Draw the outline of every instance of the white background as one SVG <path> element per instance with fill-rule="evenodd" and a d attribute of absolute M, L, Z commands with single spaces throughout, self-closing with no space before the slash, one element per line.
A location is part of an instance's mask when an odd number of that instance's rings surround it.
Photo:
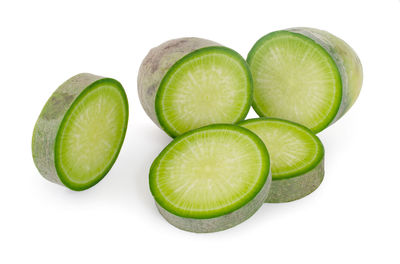
<path fill-rule="evenodd" d="M 400 154 L 399 102 L 400 96 L 400 0 L 354 1 L 305 1 L 249 1 L 171 1 L 82 1 L 1 1 L 0 5 L 0 165 L 0 263 L 305 263 L 399 263 L 400 229 Z M 169 39 L 187 36 L 208 38 L 235 49 L 245 57 L 256 40 L 269 32 L 295 26 L 308 26 L 326 30 L 344 39 L 356 50 L 364 66 L 364 84 L 358 101 L 340 121 L 319 134 L 326 148 L 326 174 L 322 185 L 312 194 L 300 200 L 284 204 L 266 204 L 249 220 L 229 230 L 210 234 L 195 234 L 179 230 L 167 223 L 156 210 L 148 185 L 148 171 L 153 160 L 171 139 L 150 121 L 140 105 L 137 94 L 136 79 L 139 66 L 149 49 Z M 125 142 L 119 157 L 110 173 L 95 187 L 83 192 L 74 192 L 44 180 L 36 170 L 31 157 L 31 137 L 34 125 L 41 109 L 53 91 L 68 78 L 80 72 L 88 72 L 118 79 L 124 86 L 130 101 L 130 121 Z M 256 117 L 252 110 L 249 117 Z"/>

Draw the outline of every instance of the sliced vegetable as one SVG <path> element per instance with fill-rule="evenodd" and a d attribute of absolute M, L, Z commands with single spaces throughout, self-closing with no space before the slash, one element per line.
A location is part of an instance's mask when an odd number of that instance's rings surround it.
<path fill-rule="evenodd" d="M 193 232 L 213 232 L 223 230 L 235 226 L 253 215 L 264 202 L 267 196 L 271 178 L 268 152 L 260 138 L 248 130 L 238 126 L 217 124 L 197 129 L 179 136 L 164 149 L 152 164 L 150 171 L 150 188 L 160 212 L 168 222 L 181 229 Z"/>
<path fill-rule="evenodd" d="M 82 73 L 70 78 L 57 89 L 46 103 L 35 125 L 32 142 L 32 153 L 35 164 L 41 174 L 48 180 L 65 186 L 73 190 L 83 190 L 91 187 L 100 181 L 112 167 L 120 151 L 126 133 L 128 118 L 128 102 L 124 89 L 118 81 L 86 73 Z"/>
<path fill-rule="evenodd" d="M 274 117 L 290 120 L 305 125 L 315 133 L 321 131 L 344 115 L 355 102 L 359 94 L 362 83 L 362 67 L 359 59 L 353 49 L 342 40 L 325 31 L 309 28 L 293 28 L 270 33 L 258 40 L 249 53 L 247 60 L 254 78 L 254 96 L 253 107 L 259 116 Z"/>
<path fill-rule="evenodd" d="M 324 177 L 324 149 L 320 140 L 307 128 L 303 126 L 289 121 L 272 118 L 259 118 L 257 119 L 249 119 L 238 124 L 250 130 L 259 136 L 265 144 L 269 152 L 271 161 L 272 181 L 271 188 L 266 201 L 272 203 L 287 202 L 299 199 L 309 194 L 319 187 Z"/>
<path fill-rule="evenodd" d="M 182 38 L 169 41 L 151 50 L 144 60 L 140 68 L 138 79 L 139 98 L 146 112 L 155 123 L 167 132 L 170 136 L 174 137 L 191 130 L 207 125 L 217 123 L 235 123 L 244 119 L 248 112 L 251 105 L 252 95 L 252 78 L 246 62 L 237 52 L 208 40 L 196 38 Z"/>

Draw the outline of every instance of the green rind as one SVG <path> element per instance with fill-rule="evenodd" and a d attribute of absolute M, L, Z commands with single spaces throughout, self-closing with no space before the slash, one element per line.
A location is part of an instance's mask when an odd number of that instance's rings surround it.
<path fill-rule="evenodd" d="M 151 192 L 155 200 L 156 205 L 161 215 L 170 223 L 180 229 L 192 232 L 201 233 L 215 232 L 224 230 L 234 226 L 246 220 L 258 210 L 262 205 L 267 197 L 271 182 L 272 175 L 270 169 L 269 154 L 263 142 L 256 134 L 245 128 L 233 125 L 225 124 L 213 124 L 187 132 L 174 139 L 158 156 L 154 161 L 150 169 L 149 178 L 149 183 Z M 247 200 L 237 204 L 230 212 L 215 215 L 208 218 L 196 217 L 198 218 L 189 218 L 183 216 L 178 212 L 169 207 L 167 203 L 164 202 L 160 194 L 154 186 L 154 182 L 155 170 L 164 153 L 174 146 L 175 142 L 184 138 L 194 133 L 215 128 L 230 129 L 240 131 L 253 138 L 262 152 L 264 157 L 268 160 L 265 170 L 265 180 L 260 184 L 255 187 L 254 194 Z"/>
<path fill-rule="evenodd" d="M 250 51 L 247 58 L 249 65 L 258 46 L 261 45 L 264 40 L 283 31 L 299 35 L 309 39 L 317 44 L 327 52 L 334 62 L 340 74 L 340 79 L 342 87 L 340 104 L 338 105 L 336 113 L 332 117 L 327 118 L 327 122 L 317 129 L 312 130 L 314 133 L 318 133 L 341 118 L 351 107 L 357 99 L 361 89 L 363 78 L 363 72 L 361 63 L 359 58 L 353 49 L 345 42 L 341 39 L 325 31 L 312 28 L 301 27 L 297 27 L 270 33 L 264 36 L 256 42 Z M 255 103 L 253 103 L 253 108 L 259 116 L 265 116 Z"/>
<path fill-rule="evenodd" d="M 262 120 L 275 120 L 281 122 L 286 122 L 300 127 L 309 132 L 316 140 L 322 150 L 316 160 L 308 166 L 295 172 L 276 179 L 275 180 L 272 174 L 272 181 L 270 190 L 267 198 L 264 202 L 271 203 L 280 203 L 293 201 L 304 197 L 316 190 L 321 183 L 324 177 L 324 148 L 322 143 L 320 140 L 311 130 L 304 126 L 291 121 L 274 118 L 263 118 L 256 118 L 243 121 L 237 124 L 241 125 Z M 273 160 L 271 160 L 272 164 Z"/>
<path fill-rule="evenodd" d="M 249 202 L 240 208 L 228 214 L 213 218 L 205 219 L 198 219 L 181 217 L 171 213 L 166 210 L 160 205 L 156 201 L 156 205 L 160 213 L 169 223 L 178 228 L 182 230 L 198 233 L 206 233 L 222 231 L 228 229 L 237 225 L 243 222 L 252 216 L 264 203 L 268 195 L 270 189 L 271 183 L 271 173 L 270 171 L 268 177 L 263 187 L 254 198 Z"/>
<path fill-rule="evenodd" d="M 144 59 L 140 67 L 137 80 L 139 99 L 145 111 L 155 124 L 161 128 L 162 128 L 157 117 L 155 106 L 156 95 L 158 91 L 161 82 L 165 75 L 174 64 L 186 55 L 194 51 L 205 47 L 216 46 L 222 46 L 219 44 L 209 40 L 191 37 L 189 38 L 181 38 L 168 41 L 150 50 Z"/>
<path fill-rule="evenodd" d="M 170 40 L 150 50 L 150 51 L 144 59 L 140 67 L 137 80 L 139 99 L 146 113 L 152 120 L 159 127 L 172 137 L 178 136 L 163 123 L 156 111 L 156 99 L 159 89 L 164 78 L 173 66 L 185 57 L 190 55 L 193 52 L 210 47 L 224 47 L 221 45 L 212 41 L 204 39 L 191 37 L 189 38 L 182 38 Z M 236 52 L 227 48 L 224 48 L 233 52 L 231 53 L 238 56 L 244 61 L 243 65 L 248 69 L 250 81 L 251 79 L 251 74 L 244 59 Z M 242 120 L 248 113 L 251 103 L 251 97 L 249 100 L 249 107 L 238 120 Z M 250 93 L 252 93 L 252 84 Z"/>
<path fill-rule="evenodd" d="M 70 183 L 60 174 L 55 161 L 55 150 L 58 132 L 65 116 L 77 98 L 86 92 L 93 85 L 100 82 L 111 82 L 119 88 L 126 101 L 126 124 L 122 140 L 124 139 L 127 126 L 128 115 L 129 111 L 127 98 L 124 90 L 119 82 L 113 79 L 99 76 L 87 73 L 81 73 L 70 78 L 60 86 L 56 90 L 49 99 L 42 110 L 35 125 L 32 138 L 32 154 L 35 165 L 44 178 L 52 182 L 65 186 L 70 189 L 78 191 L 86 189 L 91 187 L 100 181 L 107 173 L 112 166 L 119 153 L 122 143 L 118 148 L 116 155 L 110 166 L 101 177 L 97 178 L 89 184 L 76 186 Z"/>
<path fill-rule="evenodd" d="M 340 72 L 342 81 L 342 99 L 340 107 L 334 119 L 330 124 L 332 124 L 341 118 L 351 107 L 355 102 L 359 95 L 362 86 L 363 78 L 363 71 L 361 61 L 355 52 L 346 42 L 330 33 L 329 32 L 313 28 L 300 27 L 296 28 L 291 28 L 286 30 L 301 34 L 313 40 L 324 48 L 328 52 L 335 62 Z"/>
<path fill-rule="evenodd" d="M 201 48 L 190 53 L 185 56 L 176 62 L 168 71 L 163 78 L 159 86 L 155 99 L 155 105 L 156 115 L 158 120 L 161 127 L 166 133 L 172 137 L 180 135 L 175 132 L 173 128 L 169 126 L 162 113 L 161 101 L 160 97 L 161 97 L 165 88 L 165 83 L 167 83 L 171 75 L 184 63 L 194 57 L 201 56 L 201 54 L 209 52 L 209 51 L 218 50 L 228 53 L 233 57 L 242 62 L 242 64 L 245 69 L 247 80 L 248 94 L 247 103 L 242 112 L 237 119 L 232 122 L 234 124 L 244 119 L 247 115 L 250 109 L 252 101 L 253 88 L 252 77 L 250 70 L 245 60 L 235 51 L 231 49 L 221 46 L 213 46 Z"/>
<path fill-rule="evenodd" d="M 250 51 L 247 58 L 247 62 L 251 65 L 252 60 L 254 56 L 257 51 L 259 46 L 269 39 L 284 32 L 293 34 L 301 38 L 306 41 L 315 42 L 315 41 L 304 35 L 296 32 L 292 32 L 288 30 L 279 30 L 281 31 L 276 31 L 268 34 L 264 36 L 256 42 Z M 325 118 L 324 122 L 318 125 L 317 127 L 311 128 L 314 133 L 318 133 L 327 127 L 334 120 L 336 115 L 340 108 L 340 103 L 342 99 L 342 91 L 340 88 L 337 92 L 337 96 L 335 99 L 336 103 L 333 110 L 330 115 Z M 336 68 L 337 74 L 336 79 L 341 82 L 340 73 L 339 69 L 335 62 L 328 52 L 320 45 L 317 42 L 316 48 L 318 48 L 328 56 L 326 57 L 330 57 L 330 64 Z M 253 100 L 253 108 L 257 114 L 261 117 L 265 117 L 266 116 L 262 111 L 257 105 L 255 100 Z M 340 87 L 342 84 L 340 83 Z"/>
<path fill-rule="evenodd" d="M 289 179 L 293 177 L 296 177 L 311 170 L 317 166 L 322 159 L 323 161 L 324 155 L 324 148 L 322 143 L 318 137 L 308 128 L 300 124 L 287 120 L 277 118 L 259 117 L 261 118 L 256 118 L 248 119 L 238 123 L 237 125 L 242 126 L 246 124 L 252 123 L 256 123 L 263 120 L 275 121 L 279 122 L 288 123 L 296 126 L 301 128 L 306 131 L 314 138 L 318 145 L 321 150 L 313 163 L 309 164 L 309 166 L 305 167 L 300 170 L 283 175 L 280 176 L 280 179 Z"/>

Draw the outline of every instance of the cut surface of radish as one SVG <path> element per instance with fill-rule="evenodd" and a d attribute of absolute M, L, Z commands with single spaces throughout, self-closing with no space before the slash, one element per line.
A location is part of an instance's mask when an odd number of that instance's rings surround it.
<path fill-rule="evenodd" d="M 250 130 L 259 136 L 265 144 L 270 155 L 272 176 L 272 183 L 270 192 L 266 201 L 269 202 L 286 202 L 298 199 L 307 195 L 313 191 L 319 186 L 323 179 L 324 173 L 324 149 L 320 140 L 307 128 L 303 126 L 289 121 L 272 118 L 257 118 L 240 122 L 239 125 L 244 127 Z"/>
<path fill-rule="evenodd" d="M 64 185 L 73 190 L 83 190 L 91 187 L 101 180 L 111 168 L 115 161 L 122 145 L 127 127 L 128 115 L 128 104 L 126 95 L 120 83 L 113 79 L 87 74 L 78 74 L 61 85 L 50 98 L 43 109 L 36 124 L 34 131 L 32 145 L 33 158 L 37 167 L 43 176 L 51 181 Z"/>
<path fill-rule="evenodd" d="M 360 91 L 362 80 L 362 69 L 361 64 L 356 54 L 345 42 L 329 33 L 324 31 L 308 28 L 294 28 L 270 33 L 258 40 L 249 53 L 247 60 L 253 75 L 254 85 L 253 107 L 260 116 L 273 117 L 290 120 L 306 126 L 316 133 L 321 131 L 341 117 L 351 106 L 355 101 Z"/>
<path fill-rule="evenodd" d="M 218 123 L 235 123 L 244 119 L 248 112 L 251 105 L 252 95 L 252 78 L 246 62 L 237 52 L 209 41 L 195 38 L 182 38 L 165 43 L 151 51 L 143 62 L 139 73 L 138 84 L 139 94 L 143 107 L 152 119 L 171 136 L 175 137 L 186 132 L 206 125 Z"/>
<path fill-rule="evenodd" d="M 263 203 L 266 198 L 271 178 L 268 153 L 262 141 L 253 133 L 246 129 L 232 125 L 222 125 L 218 124 L 200 128 L 184 134 L 177 138 L 164 149 L 152 164 L 150 172 L 150 188 L 161 214 L 172 224 L 181 229 L 194 232 L 213 232 L 223 230 L 238 224 L 252 215 Z"/>

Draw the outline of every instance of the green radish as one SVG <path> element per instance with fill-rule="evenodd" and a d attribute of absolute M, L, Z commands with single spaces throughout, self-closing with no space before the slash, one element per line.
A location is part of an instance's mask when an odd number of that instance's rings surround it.
<path fill-rule="evenodd" d="M 42 176 L 52 182 L 60 184 L 77 191 L 84 190 L 91 187 L 100 181 L 112 167 L 120 151 L 126 132 L 128 120 L 128 101 L 124 90 L 120 83 L 116 80 L 86 73 L 82 73 L 71 78 L 62 84 L 51 96 L 44 107 L 35 125 L 32 141 L 32 151 L 34 162 Z"/>
<path fill-rule="evenodd" d="M 183 230 L 194 232 L 216 232 L 232 227 L 244 221 L 256 212 L 263 204 L 267 196 L 271 180 L 269 157 L 267 149 L 261 139 L 250 131 L 238 126 L 226 124 L 213 124 L 188 132 L 176 138 L 160 153 L 151 166 L 149 178 L 151 192 L 155 199 L 158 210 L 169 223 Z"/>
<path fill-rule="evenodd" d="M 304 125 L 311 129 L 314 133 L 318 133 L 336 121 L 346 113 L 355 102 L 360 92 L 363 77 L 362 66 L 358 57 L 354 51 L 347 43 L 326 31 L 310 28 L 292 28 L 290 29 L 273 32 L 263 37 L 255 43 L 248 55 L 247 61 L 250 67 L 254 81 L 253 107 L 259 116 L 274 117 L 290 120 Z"/>
<path fill-rule="evenodd" d="M 148 116 L 171 137 L 175 137 L 185 132 L 207 125 L 217 123 L 235 123 L 244 119 L 248 112 L 251 105 L 252 95 L 252 78 L 246 62 L 237 52 L 209 40 L 197 38 L 181 38 L 168 41 L 151 50 L 141 64 L 138 77 L 138 92 L 141 103 Z"/>
<path fill-rule="evenodd" d="M 289 121 L 272 118 L 260 118 L 246 120 L 237 124 L 250 130 L 259 136 L 265 144 L 269 153 L 271 162 L 272 180 L 271 188 L 267 198 L 266 202 L 274 203 L 287 202 L 299 199 L 313 192 L 322 182 L 324 175 L 324 149 L 322 144 L 318 137 L 313 134 L 311 130 L 303 126 Z"/>

